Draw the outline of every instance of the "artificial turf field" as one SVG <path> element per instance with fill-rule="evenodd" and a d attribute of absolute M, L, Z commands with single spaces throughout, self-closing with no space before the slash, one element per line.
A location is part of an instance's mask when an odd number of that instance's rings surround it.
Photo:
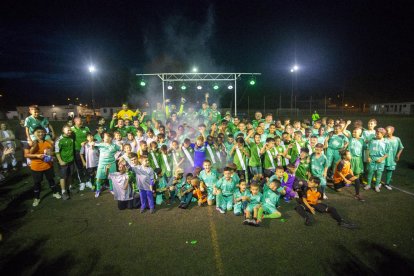
<path fill-rule="evenodd" d="M 32 208 L 32 182 L 27 168 L 0 185 L 0 232 L 2 236 L 0 243 L 0 275 L 44 275 L 48 273 L 75 275 L 124 275 L 128 274 L 201 275 L 211 274 L 230 275 L 310 274 L 369 275 L 377 274 L 414 275 L 414 196 L 397 190 L 389 191 L 383 188 L 381 192 L 361 191 L 367 202 L 361 203 L 353 199 L 351 188 L 339 193 L 328 189 L 328 200 L 324 202 L 335 207 L 343 217 L 359 225 L 360 229 L 350 230 L 339 227 L 328 214 L 315 214 L 315 225 L 309 227 L 305 226 L 301 217 L 293 210 L 296 202 L 282 203 L 281 210 L 284 220 L 265 220 L 262 226 L 257 228 L 241 225 L 242 218 L 229 213 L 221 215 L 212 207 L 198 207 L 193 205 L 189 210 L 177 209 L 177 205 L 160 207 L 155 214 L 141 214 L 136 210 L 119 211 L 111 195 L 106 191 L 96 200 L 92 192 L 86 190 L 73 195 L 71 200 L 65 201 L 52 198 L 47 183 L 43 183 L 42 201 L 38 207 Z M 398 169 L 394 176 L 393 185 L 413 194 L 414 165 L 413 134 L 414 118 L 382 117 L 378 120 L 381 127 L 392 123 L 396 128 L 395 135 L 400 137 L 405 147 Z"/>

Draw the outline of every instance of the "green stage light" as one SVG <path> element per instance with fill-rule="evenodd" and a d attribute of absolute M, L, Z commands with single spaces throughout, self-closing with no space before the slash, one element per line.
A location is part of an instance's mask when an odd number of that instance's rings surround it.
<path fill-rule="evenodd" d="M 219 87 L 216 83 L 213 87 L 214 90 L 218 90 L 219 88 Z"/>
<path fill-rule="evenodd" d="M 181 85 L 181 90 L 186 90 L 187 89 L 186 85 L 182 84 L 184 85 Z"/>
<path fill-rule="evenodd" d="M 140 86 L 144 87 L 145 85 L 146 87 L 146 82 L 143 80 L 140 81 Z"/>
<path fill-rule="evenodd" d="M 249 84 L 253 86 L 254 85 L 256 84 L 256 81 L 253 79 L 252 78 L 249 82 Z"/>

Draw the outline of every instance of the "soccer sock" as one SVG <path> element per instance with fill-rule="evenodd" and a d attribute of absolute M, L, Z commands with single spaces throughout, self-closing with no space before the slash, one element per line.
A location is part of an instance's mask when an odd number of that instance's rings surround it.
<path fill-rule="evenodd" d="M 377 170 L 376 175 L 376 181 L 375 186 L 377 187 L 381 184 L 382 172 L 382 171 Z"/>
<path fill-rule="evenodd" d="M 386 170 L 386 180 L 385 184 L 388 185 L 392 184 L 391 183 L 393 172 L 392 170 Z"/>
<path fill-rule="evenodd" d="M 262 217 L 264 211 L 262 207 L 260 207 L 258 211 L 258 218 L 261 222 L 262 219 Z M 266 214 L 265 216 L 263 218 L 266 218 Z"/>
<path fill-rule="evenodd" d="M 372 181 L 373 176 L 375 171 L 371 170 L 368 171 L 367 180 L 367 185 L 370 186 Z"/>
<path fill-rule="evenodd" d="M 279 212 L 274 213 L 265 215 L 264 214 L 264 218 L 274 219 L 279 218 L 281 217 L 281 213 Z"/>
<path fill-rule="evenodd" d="M 96 180 L 96 191 L 99 191 L 101 188 L 101 180 L 97 179 Z"/>
<path fill-rule="evenodd" d="M 356 178 L 354 182 L 355 194 L 358 195 L 359 195 L 360 185 L 360 180 L 358 177 L 357 180 Z"/>

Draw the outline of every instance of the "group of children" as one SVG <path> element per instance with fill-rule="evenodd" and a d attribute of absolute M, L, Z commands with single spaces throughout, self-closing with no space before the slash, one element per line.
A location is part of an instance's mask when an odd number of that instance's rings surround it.
<path fill-rule="evenodd" d="M 363 129 L 362 122 L 358 120 L 354 122 L 352 132 L 348 130 L 351 121 L 336 120 L 323 118 L 312 123 L 296 121 L 291 124 L 289 118 L 283 122 L 273 119 L 272 114 L 267 114 L 263 120 L 261 112 L 256 112 L 254 121 L 232 118 L 228 112 L 223 120 L 218 110 L 211 110 L 205 102 L 198 116 L 199 124 L 190 123 L 181 106 L 179 116 L 170 108 L 164 122 L 160 120 L 145 120 L 145 116 L 135 112 L 136 119 L 127 120 L 114 116 L 108 129 L 103 125 L 99 125 L 96 133 L 85 132 L 85 139 L 80 142 L 80 156 L 82 167 L 87 173 L 89 186 L 95 190 L 95 197 L 99 197 L 104 187 L 108 188 L 118 202 L 119 209 L 139 207 L 142 213 L 147 209 L 154 214 L 156 205 L 171 204 L 178 200 L 178 208 L 186 209 L 193 202 L 199 206 L 214 205 L 219 213 L 231 211 L 236 215 L 244 216 L 243 224 L 258 226 L 264 218 L 280 218 L 279 202 L 282 197 L 287 203 L 294 199 L 299 203 L 295 209 L 305 220 L 306 225 L 312 225 L 312 212 L 328 212 L 341 226 L 351 228 L 356 227 L 341 218 L 336 209 L 320 202 L 327 199 L 326 190 L 328 183 L 339 193 L 344 187 L 354 186 L 356 200 L 365 201 L 360 194 L 361 185 L 366 181 L 365 190 L 369 190 L 374 180 L 374 190 L 380 192 L 383 171 L 385 171 L 385 187 L 391 191 L 392 176 L 403 149 L 401 140 L 394 136 L 394 127 L 378 128 L 375 118 L 369 121 L 367 129 Z M 73 127 L 65 125 L 62 134 L 55 142 L 55 152 L 60 166 L 62 197 L 71 184 L 75 155 L 73 141 L 80 141 L 70 135 Z M 29 143 L 37 140 L 30 132 L 37 115 L 34 111 L 27 127 Z M 29 155 L 35 152 L 31 147 Z"/>

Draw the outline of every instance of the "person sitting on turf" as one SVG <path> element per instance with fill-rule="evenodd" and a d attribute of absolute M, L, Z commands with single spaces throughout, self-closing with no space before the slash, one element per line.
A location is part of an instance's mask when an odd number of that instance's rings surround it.
<path fill-rule="evenodd" d="M 247 185 L 245 181 L 241 181 L 239 185 L 239 189 L 234 193 L 234 214 L 237 216 L 244 214 L 246 208 L 249 201 L 251 195 L 249 190 L 247 189 Z"/>
<path fill-rule="evenodd" d="M 357 227 L 355 224 L 349 223 L 344 220 L 338 213 L 336 209 L 320 202 L 321 194 L 318 189 L 318 187 L 321 181 L 318 177 L 312 176 L 309 179 L 307 186 L 303 185 L 299 191 L 299 195 L 298 204 L 295 208 L 299 215 L 305 219 L 305 225 L 310 226 L 313 224 L 313 216 L 310 214 L 315 214 L 315 210 L 321 213 L 329 213 L 333 219 L 337 221 L 339 226 L 344 227 L 349 229 L 353 229 Z"/>
<path fill-rule="evenodd" d="M 243 222 L 244 226 L 245 225 L 259 226 L 258 222 L 257 224 L 258 211 L 261 206 L 262 199 L 262 195 L 259 191 L 259 185 L 256 183 L 252 183 L 250 186 L 251 195 L 249 199 L 249 202 L 245 210 L 245 215 L 246 219 Z"/>
<path fill-rule="evenodd" d="M 360 187 L 360 182 L 359 177 L 355 176 L 351 168 L 351 161 L 350 163 L 352 157 L 350 151 L 344 150 L 340 152 L 341 156 L 341 160 L 337 163 L 335 167 L 333 179 L 334 187 L 336 191 L 340 192 L 344 186 L 349 187 L 353 182 L 355 189 L 355 199 L 361 201 L 365 200 L 359 195 Z"/>
<path fill-rule="evenodd" d="M 284 188 L 279 186 L 281 186 L 280 181 L 274 180 L 267 184 L 266 184 L 263 195 L 262 203 L 258 211 L 257 220 L 256 222 L 259 226 L 262 221 L 265 218 L 273 219 L 281 217 L 281 214 L 277 209 L 279 202 L 280 196 L 285 194 L 286 192 Z"/>

